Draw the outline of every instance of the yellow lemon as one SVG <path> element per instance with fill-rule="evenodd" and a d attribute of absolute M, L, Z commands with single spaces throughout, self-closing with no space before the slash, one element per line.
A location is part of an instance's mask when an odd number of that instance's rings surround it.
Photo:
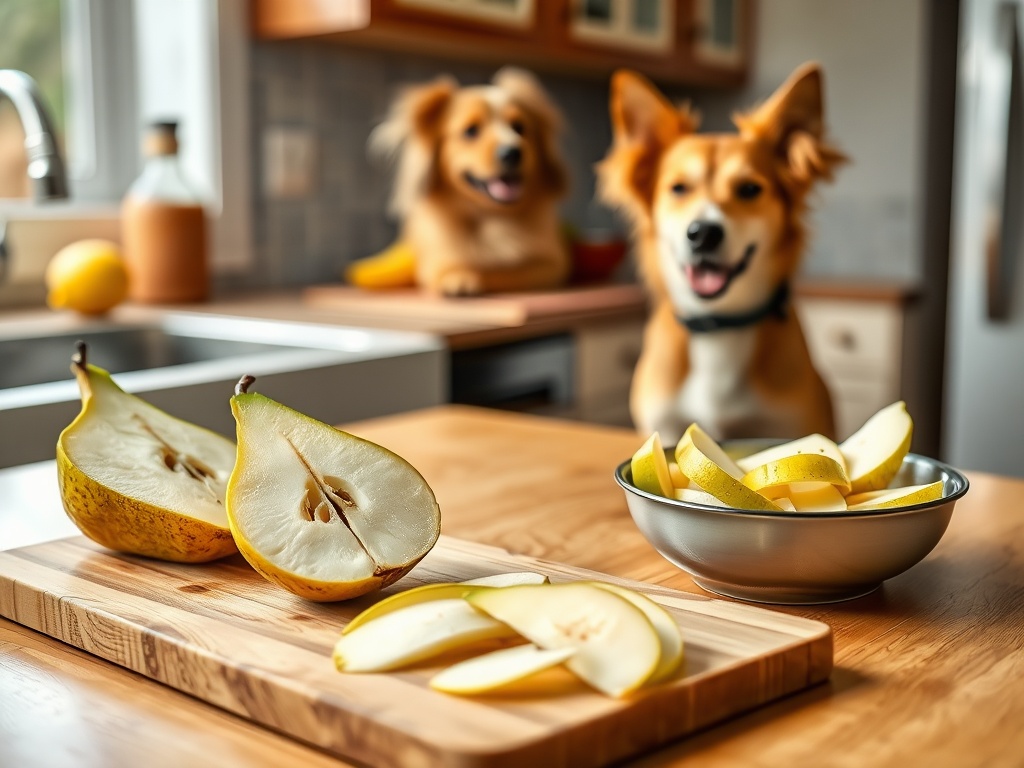
<path fill-rule="evenodd" d="M 127 294 L 128 275 L 117 245 L 111 241 L 99 239 L 90 239 L 76 242 L 64 247 L 53 257 L 47 267 L 45 280 L 48 291 L 47 303 L 54 309 L 71 309 L 84 314 L 93 315 L 103 314 L 124 300 Z"/>

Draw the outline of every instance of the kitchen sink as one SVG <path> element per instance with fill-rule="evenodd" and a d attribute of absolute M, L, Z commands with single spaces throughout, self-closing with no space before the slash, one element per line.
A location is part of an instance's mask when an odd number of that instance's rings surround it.
<path fill-rule="evenodd" d="M 79 390 L 69 368 L 76 340 L 86 341 L 89 362 L 110 371 L 120 386 L 174 415 L 233 437 L 234 425 L 228 404 L 235 382 L 246 373 L 258 378 L 253 389 L 331 424 L 440 404 L 448 399 L 448 362 L 446 348 L 438 338 L 425 334 L 182 312 L 155 312 L 140 321 L 109 320 L 85 321 L 62 315 L 45 316 L 40 319 L 0 323 L 0 468 L 53 458 L 57 436 L 79 411 Z"/>

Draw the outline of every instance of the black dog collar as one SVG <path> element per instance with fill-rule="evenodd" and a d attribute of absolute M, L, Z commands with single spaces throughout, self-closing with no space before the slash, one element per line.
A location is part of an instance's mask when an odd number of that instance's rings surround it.
<path fill-rule="evenodd" d="M 782 319 L 786 319 L 790 288 L 788 282 L 782 282 L 765 304 L 755 310 L 745 313 L 732 315 L 718 314 L 705 315 L 686 318 L 677 316 L 678 321 L 686 327 L 692 333 L 702 333 L 741 328 L 755 324 L 768 316 L 772 316 Z"/>

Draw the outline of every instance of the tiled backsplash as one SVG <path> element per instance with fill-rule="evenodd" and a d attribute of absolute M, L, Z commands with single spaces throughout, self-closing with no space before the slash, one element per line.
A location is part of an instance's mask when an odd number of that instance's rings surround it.
<path fill-rule="evenodd" d="M 494 73 L 494 67 L 350 48 L 332 43 L 254 43 L 253 56 L 254 236 L 257 266 L 248 279 L 258 285 L 294 285 L 337 280 L 345 264 L 386 247 L 396 235 L 397 224 L 385 214 L 391 174 L 384 163 L 368 158 L 366 141 L 372 127 L 385 116 L 391 100 L 399 86 L 431 79 L 442 73 L 451 73 L 463 84 L 486 83 Z M 539 77 L 566 115 L 567 131 L 562 143 L 572 182 L 571 194 L 563 208 L 565 219 L 582 228 L 606 228 L 618 225 L 612 213 L 595 202 L 593 164 L 602 158 L 610 143 L 606 81 L 543 75 Z M 269 195 L 264 188 L 263 148 L 266 131 L 283 127 L 309 130 L 315 147 L 314 177 L 310 195 L 286 199 Z"/>
<path fill-rule="evenodd" d="M 254 174 L 253 215 L 256 266 L 242 280 L 254 286 L 284 286 L 337 281 L 346 263 L 385 248 L 397 234 L 397 224 L 385 213 L 391 173 L 383 162 L 369 159 L 365 144 L 372 127 L 386 115 L 391 99 L 401 85 L 426 81 L 447 72 L 465 84 L 487 82 L 495 67 L 315 42 L 275 42 L 252 44 Z M 843 168 L 834 185 L 824 185 L 816 195 L 811 220 L 812 236 L 803 271 L 816 276 L 910 279 L 918 275 L 914 200 L 907 192 L 880 192 L 877 177 L 856 180 Z M 566 116 L 567 130 L 562 143 L 572 180 L 572 190 L 562 209 L 566 220 L 581 228 L 622 227 L 613 213 L 594 201 L 594 164 L 602 158 L 610 143 L 607 81 L 537 73 Z M 291 197 L 275 196 L 263 188 L 265 140 L 288 132 L 301 134 L 313 148 L 313 178 L 309 189 Z M 690 99 L 705 116 L 705 130 L 734 130 L 728 115 L 767 96 L 771 89 L 739 92 L 703 92 L 684 88 L 668 95 L 674 100 Z M 839 130 L 839 146 L 847 147 L 857 136 L 843 136 Z M 867 159 L 855 153 L 854 168 Z"/>

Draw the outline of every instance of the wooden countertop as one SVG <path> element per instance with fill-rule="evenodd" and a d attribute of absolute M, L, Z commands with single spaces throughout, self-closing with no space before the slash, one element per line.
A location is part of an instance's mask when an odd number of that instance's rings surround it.
<path fill-rule="evenodd" d="M 829 682 L 738 718 L 644 758 L 638 764 L 806 766 L 1017 765 L 1024 754 L 1024 600 L 1024 520 L 1019 513 L 1024 481 L 970 472 L 971 490 L 956 508 L 949 529 L 936 549 L 922 562 L 869 596 L 840 604 L 778 609 L 827 622 L 835 632 L 835 669 Z M 352 431 L 396 450 L 419 468 L 435 490 L 442 508 L 444 533 L 535 556 L 700 593 L 689 577 L 660 557 L 637 531 L 611 475 L 613 467 L 636 448 L 639 438 L 631 431 L 453 406 L 351 424 Z M 342 762 L 12 623 L 0 619 L 0 765 L 41 768 L 74 763 L 79 768 L 133 766 L 338 766 Z M 30 524 L 42 528 L 62 512 L 40 501 Z"/>

